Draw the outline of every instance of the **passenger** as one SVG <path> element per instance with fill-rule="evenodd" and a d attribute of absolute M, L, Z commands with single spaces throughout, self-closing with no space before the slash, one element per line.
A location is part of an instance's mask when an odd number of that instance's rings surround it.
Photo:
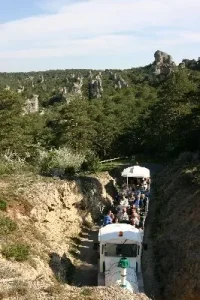
<path fill-rule="evenodd" d="M 119 223 L 119 221 L 117 217 L 115 217 L 113 221 L 113 223 Z"/>
<path fill-rule="evenodd" d="M 113 220 L 113 216 L 114 216 L 111 211 L 110 209 L 107 214 L 106 216 L 105 214 L 103 221 L 103 225 L 105 226 L 109 224 L 112 224 Z"/>
<path fill-rule="evenodd" d="M 145 205 L 144 201 L 145 203 L 144 198 L 145 200 L 145 195 L 143 194 L 142 193 L 140 197 L 140 201 L 139 205 L 140 209 L 143 208 L 144 208 L 144 203 Z"/>
<path fill-rule="evenodd" d="M 118 214 L 118 218 L 120 222 L 127 221 L 128 222 L 129 221 L 129 217 L 127 213 L 127 209 L 125 208 L 123 208 L 121 212 Z"/>
<path fill-rule="evenodd" d="M 129 201 L 130 205 L 132 205 L 134 203 L 135 199 L 134 195 L 132 193 Z"/>
<path fill-rule="evenodd" d="M 121 202 L 119 203 L 124 206 L 128 206 L 129 204 L 129 203 L 128 199 L 124 196 Z"/>
<path fill-rule="evenodd" d="M 146 179 L 145 178 L 142 185 L 145 191 L 146 189 L 147 191 L 148 185 Z"/>
<path fill-rule="evenodd" d="M 137 217 L 139 220 L 140 217 L 136 210 L 137 209 L 132 209 L 130 216 L 130 219 L 134 217 Z"/>
<path fill-rule="evenodd" d="M 138 208 L 140 207 L 140 196 L 139 194 L 134 202 L 135 207 Z"/>
<path fill-rule="evenodd" d="M 140 222 L 139 222 L 138 218 L 135 217 L 131 218 L 130 223 L 130 224 L 136 227 L 139 227 Z"/>

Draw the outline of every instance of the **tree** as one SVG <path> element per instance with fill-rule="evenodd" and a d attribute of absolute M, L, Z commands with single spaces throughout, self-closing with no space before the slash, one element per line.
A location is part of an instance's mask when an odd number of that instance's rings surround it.
<path fill-rule="evenodd" d="M 90 106 L 88 101 L 77 97 L 75 97 L 69 104 L 65 104 L 61 107 L 56 129 L 57 131 L 58 145 L 64 145 L 79 152 L 92 148 L 92 143 L 96 133 L 93 127 L 92 121 L 90 120 L 89 113 Z"/>
<path fill-rule="evenodd" d="M 4 91 L 0 93 L 0 146 L 1 152 L 6 151 L 4 150 L 10 149 L 22 153 L 25 151 L 26 139 L 23 133 L 22 122 L 22 114 L 23 100 L 16 94 L 12 92 L 8 91 Z"/>

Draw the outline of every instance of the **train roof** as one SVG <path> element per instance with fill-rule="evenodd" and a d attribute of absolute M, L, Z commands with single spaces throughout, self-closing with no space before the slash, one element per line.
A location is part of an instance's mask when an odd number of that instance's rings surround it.
<path fill-rule="evenodd" d="M 127 244 L 131 244 L 135 243 L 140 244 L 142 243 L 142 238 L 143 230 L 136 229 L 134 226 L 127 224 L 116 223 L 114 224 L 110 224 L 100 228 L 98 238 L 100 243 L 106 243 Z"/>

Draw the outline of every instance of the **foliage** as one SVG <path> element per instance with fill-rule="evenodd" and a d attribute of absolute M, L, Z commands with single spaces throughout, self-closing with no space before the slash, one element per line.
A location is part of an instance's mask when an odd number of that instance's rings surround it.
<path fill-rule="evenodd" d="M 6 211 L 7 209 L 7 202 L 3 200 L 0 200 L 0 210 L 2 211 Z"/>
<path fill-rule="evenodd" d="M 20 262 L 22 261 L 26 261 L 28 259 L 29 253 L 29 246 L 28 246 L 24 244 L 20 244 L 21 243 L 17 244 L 9 245 L 3 247 L 2 251 L 1 251 L 3 256 L 4 256 L 8 259 L 14 258 L 13 259 Z"/>
<path fill-rule="evenodd" d="M 84 171 L 89 171 L 94 172 L 98 171 L 98 170 L 100 166 L 100 161 L 97 155 L 95 155 L 95 153 L 90 151 L 86 154 L 85 159 L 81 166 L 81 170 Z"/>
<path fill-rule="evenodd" d="M 0 174 L 15 174 L 20 173 L 28 169 L 29 168 L 26 162 L 25 154 L 23 159 L 15 152 L 9 150 L 9 148 L 6 152 L 1 155 L 0 156 Z M 28 152 L 27 154 L 26 152 L 26 157 L 29 156 Z"/>
<path fill-rule="evenodd" d="M 0 216 L 0 235 L 6 235 L 11 233 L 17 229 L 17 224 L 9 218 L 8 217 Z"/>
<path fill-rule="evenodd" d="M 30 164 L 40 169 L 43 174 L 52 174 L 52 170 L 59 169 L 59 173 L 74 173 L 80 170 L 96 171 L 99 167 L 98 159 L 103 160 L 108 158 L 129 156 L 130 157 L 139 153 L 148 155 L 152 153 L 157 157 L 171 157 L 185 151 L 196 151 L 200 149 L 200 111 L 199 107 L 200 89 L 200 74 L 199 70 L 178 69 L 166 78 L 153 77 L 150 65 L 142 68 L 133 68 L 129 70 L 119 70 L 115 71 L 129 83 L 129 88 L 116 89 L 113 80 L 107 71 L 102 72 L 104 92 L 101 99 L 88 99 L 87 70 L 60 70 L 43 72 L 45 81 L 41 81 L 42 72 L 30 73 L 0 74 L 2 91 L 0 95 L 0 174 L 21 172 Z M 40 108 L 45 111 L 43 115 L 39 113 L 24 115 L 22 113 L 25 99 L 36 92 L 39 96 Z M 83 91 L 83 96 L 74 95 L 72 91 L 74 79 L 79 73 L 84 76 Z M 23 93 L 19 94 L 14 93 L 18 87 L 19 82 L 25 87 Z M 69 93 L 64 96 L 61 91 L 65 86 Z M 5 85 L 10 85 L 11 91 L 2 90 Z M 41 152 L 46 153 L 41 160 Z M 9 148 L 10 154 L 4 157 Z M 32 79 L 34 83 L 34 88 L 31 83 Z M 95 75 L 99 71 L 93 71 Z"/>
<path fill-rule="evenodd" d="M 41 172 L 45 174 L 52 174 L 58 172 L 60 176 L 61 175 L 69 174 L 71 175 L 79 170 L 80 170 L 82 164 L 85 158 L 86 157 L 79 153 L 74 153 L 70 150 L 67 148 L 58 148 L 60 149 L 50 150 L 46 152 L 41 152 L 41 157 L 40 161 L 41 167 Z"/>

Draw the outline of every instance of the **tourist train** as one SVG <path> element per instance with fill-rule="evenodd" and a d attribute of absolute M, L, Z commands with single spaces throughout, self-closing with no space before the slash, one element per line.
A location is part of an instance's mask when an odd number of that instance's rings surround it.
<path fill-rule="evenodd" d="M 148 211 L 148 207 L 150 191 L 150 173 L 149 169 L 137 165 L 123 170 L 121 176 L 127 180 L 122 186 L 122 190 L 119 192 L 120 196 L 117 205 L 115 204 L 119 215 L 121 211 L 122 217 L 127 215 L 126 211 L 132 204 L 134 214 L 132 219 L 136 219 L 137 214 L 139 219 L 141 215 L 142 221 L 135 223 L 125 218 L 120 221 L 121 219 L 116 223 L 114 223 L 114 219 L 109 223 L 102 226 L 99 231 L 98 236 L 99 264 L 98 262 L 98 286 L 109 286 L 118 285 L 132 292 L 144 292 L 141 264 L 141 259 L 142 251 L 147 249 L 147 245 L 143 244 L 144 224 Z M 133 203 L 138 201 L 134 200 L 133 193 L 139 199 L 142 193 L 145 197 L 141 197 L 146 202 L 136 208 Z M 110 218 L 112 218 L 112 213 L 110 213 Z M 109 214 L 107 220 L 109 220 Z M 131 201 L 132 198 L 133 204 Z"/>

